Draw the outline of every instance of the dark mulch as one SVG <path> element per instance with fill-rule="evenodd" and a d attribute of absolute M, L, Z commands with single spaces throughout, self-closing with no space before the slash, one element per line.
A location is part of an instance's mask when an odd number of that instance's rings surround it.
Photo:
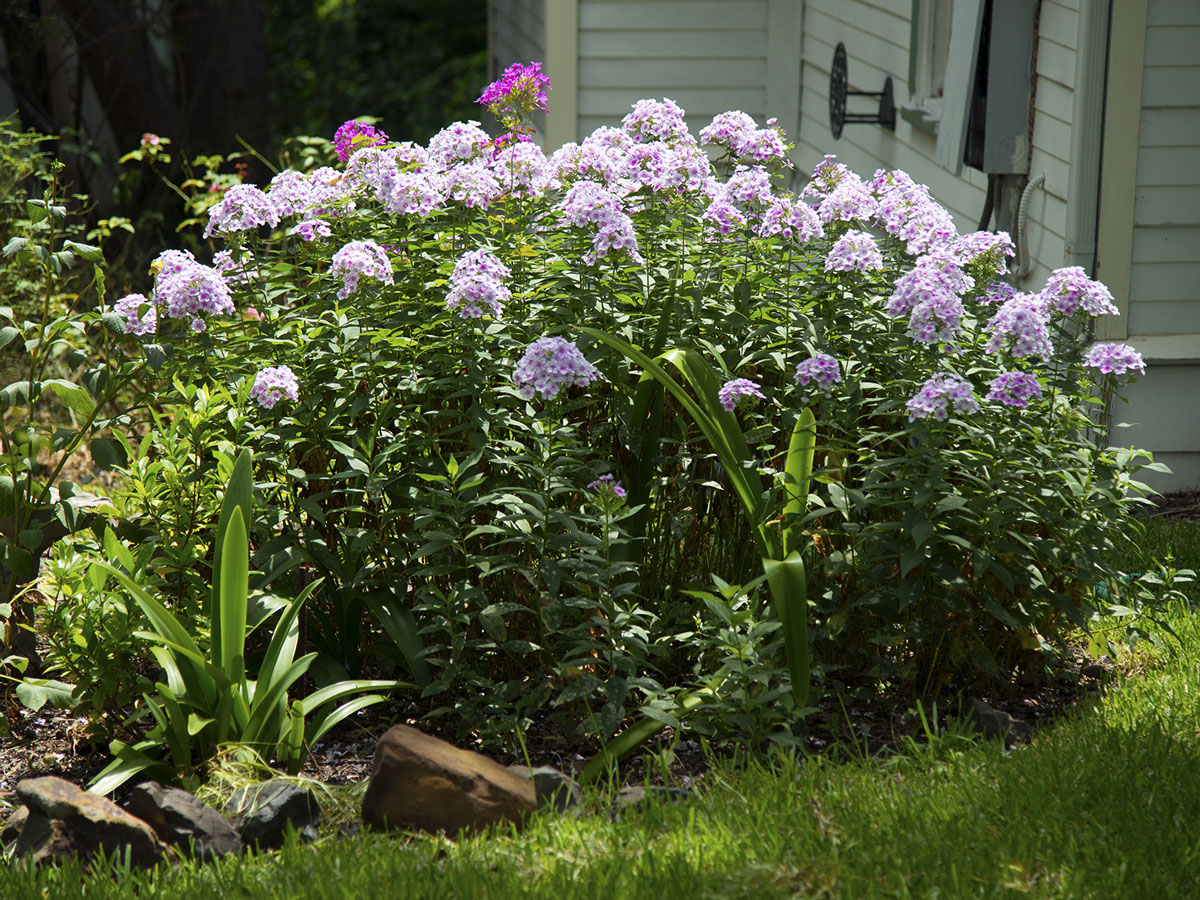
<path fill-rule="evenodd" d="M 11 692 L 11 683 L 4 698 L 11 735 L 0 739 L 0 800 L 9 799 L 18 780 L 51 773 L 83 785 L 109 762 L 107 745 L 89 738 L 86 718 L 46 707 L 34 714 L 22 709 Z M 424 720 L 413 705 L 383 704 L 366 709 L 339 726 L 314 747 L 301 774 L 329 784 L 355 784 L 369 775 L 375 740 L 394 723 L 410 724 L 472 749 L 472 741 L 451 733 L 449 720 Z M 907 707 L 885 698 L 867 698 L 843 704 L 835 699 L 820 702 L 820 710 L 808 719 L 807 751 L 878 755 L 900 745 L 910 737 L 922 738 L 922 726 Z M 1035 731 L 1063 714 L 1081 699 L 1102 689 L 1112 665 L 1079 658 L 1072 661 L 1056 681 L 1000 698 L 982 698 Z M 710 761 L 703 748 L 693 740 L 677 741 L 669 728 L 649 748 L 652 752 L 622 764 L 620 777 L 628 783 L 667 782 L 688 786 L 703 778 Z M 565 771 L 579 771 L 591 752 L 584 743 L 558 729 L 533 727 L 526 736 L 525 752 L 534 764 L 551 764 Z M 1200 522 L 1200 491 L 1163 495 L 1144 515 Z M 488 754 L 506 764 L 526 761 L 516 741 L 506 752 Z M 957 717 L 958 709 L 942 706 L 939 717 Z"/>

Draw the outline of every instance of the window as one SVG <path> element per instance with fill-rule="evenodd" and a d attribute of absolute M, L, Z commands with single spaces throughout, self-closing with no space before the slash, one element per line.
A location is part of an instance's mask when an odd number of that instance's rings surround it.
<path fill-rule="evenodd" d="M 951 39 L 951 27 L 953 15 L 953 0 L 913 0 L 909 71 L 909 103 L 901 110 L 901 115 L 914 126 L 935 135 L 940 118 Z"/>

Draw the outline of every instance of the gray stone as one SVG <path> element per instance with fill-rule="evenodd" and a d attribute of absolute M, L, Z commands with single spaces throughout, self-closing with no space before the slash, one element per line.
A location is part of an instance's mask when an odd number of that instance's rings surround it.
<path fill-rule="evenodd" d="M 134 787 L 124 807 L 151 826 L 160 839 L 169 844 L 179 847 L 183 853 L 208 860 L 230 853 L 242 852 L 243 845 L 238 833 L 217 811 L 205 805 L 190 793 L 176 788 L 167 788 L 153 782 L 144 782 Z"/>
<path fill-rule="evenodd" d="M 363 802 L 363 822 L 370 828 L 404 828 L 455 835 L 462 831 L 475 832 L 497 823 L 521 824 L 537 806 L 536 790 L 532 782 L 483 755 L 459 748 L 407 726 L 396 725 L 377 741 L 369 784 Z"/>
<path fill-rule="evenodd" d="M 130 863 L 136 867 L 150 867 L 162 860 L 169 852 L 148 824 L 127 812 L 107 798 L 87 792 L 60 778 L 48 776 L 20 781 L 16 787 L 16 795 L 29 809 L 29 814 L 15 845 L 14 856 L 31 858 L 35 863 L 66 858 L 77 858 L 86 862 L 102 851 L 111 856 L 128 853 Z"/>
<path fill-rule="evenodd" d="M 6 847 L 14 842 L 20 833 L 29 815 L 29 809 L 25 806 L 19 806 L 12 810 L 0 832 L 0 843 Z"/>
<path fill-rule="evenodd" d="M 276 779 L 264 783 L 236 790 L 223 809 L 224 814 L 231 817 L 233 826 L 239 831 L 242 841 L 247 845 L 256 845 L 261 848 L 275 849 L 282 846 L 289 826 L 297 831 L 302 840 L 315 840 L 321 817 L 320 808 L 313 791 L 288 781 Z"/>
<path fill-rule="evenodd" d="M 984 737 L 1006 741 L 1027 740 L 1031 732 L 1028 725 L 978 699 L 968 699 L 965 717 Z"/>
<path fill-rule="evenodd" d="M 532 769 L 524 765 L 513 765 L 508 768 L 523 778 L 531 779 L 534 785 L 538 810 L 549 808 L 559 811 L 564 811 L 579 804 L 582 799 L 581 790 L 574 780 L 556 768 L 549 766 L 540 766 Z"/>
<path fill-rule="evenodd" d="M 640 812 L 655 805 L 677 805 L 688 799 L 692 793 L 687 789 L 683 788 L 647 785 L 625 787 L 619 792 L 611 810 L 611 816 L 615 821 L 623 812 Z"/>

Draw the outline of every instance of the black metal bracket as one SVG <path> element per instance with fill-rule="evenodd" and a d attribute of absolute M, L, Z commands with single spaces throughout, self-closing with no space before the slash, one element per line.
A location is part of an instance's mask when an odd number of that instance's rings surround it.
<path fill-rule="evenodd" d="M 830 125 L 833 138 L 839 139 L 845 124 L 877 124 L 894 131 L 896 123 L 896 111 L 891 77 L 886 77 L 882 92 L 848 91 L 847 54 L 843 43 L 838 42 L 831 67 L 829 101 Z M 879 103 L 878 113 L 871 114 L 846 112 L 847 98 L 851 96 L 862 96 L 876 98 Z"/>

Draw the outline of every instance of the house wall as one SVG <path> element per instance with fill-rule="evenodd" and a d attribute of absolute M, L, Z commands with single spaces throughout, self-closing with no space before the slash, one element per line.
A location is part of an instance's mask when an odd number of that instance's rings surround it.
<path fill-rule="evenodd" d="M 684 108 L 694 133 L 721 112 L 737 108 L 762 121 L 766 110 L 769 0 L 659 0 L 655 2 L 624 2 L 620 0 L 578 0 L 578 55 L 579 91 L 576 141 L 600 126 L 617 124 L 635 102 L 644 98 L 670 98 Z"/>
<path fill-rule="evenodd" d="M 511 63 L 527 63 L 533 61 L 546 61 L 546 0 L 491 0 L 490 49 L 492 78 L 498 77 Z M 534 118 L 534 123 L 540 132 L 544 131 L 547 117 L 539 111 Z"/>
<path fill-rule="evenodd" d="M 1131 205 L 1127 195 L 1119 197 L 1123 206 L 1101 211 L 1110 218 L 1109 258 L 1127 281 L 1127 297 L 1116 298 L 1126 314 L 1118 328 L 1103 336 L 1127 341 L 1144 353 L 1148 374 L 1122 391 L 1129 404 L 1118 403 L 1112 412 L 1114 420 L 1131 426 L 1114 432 L 1114 444 L 1153 449 L 1156 461 L 1167 463 L 1173 475 L 1149 474 L 1144 480 L 1162 491 L 1200 487 L 1200 172 L 1200 9 L 1192 0 L 1141 0 L 1138 24 L 1145 20 L 1139 107 L 1126 104 L 1130 121 L 1116 123 L 1126 131 L 1125 157 L 1114 162 L 1135 172 Z M 1105 279 L 1106 263 L 1101 256 L 1101 277 Z"/>

